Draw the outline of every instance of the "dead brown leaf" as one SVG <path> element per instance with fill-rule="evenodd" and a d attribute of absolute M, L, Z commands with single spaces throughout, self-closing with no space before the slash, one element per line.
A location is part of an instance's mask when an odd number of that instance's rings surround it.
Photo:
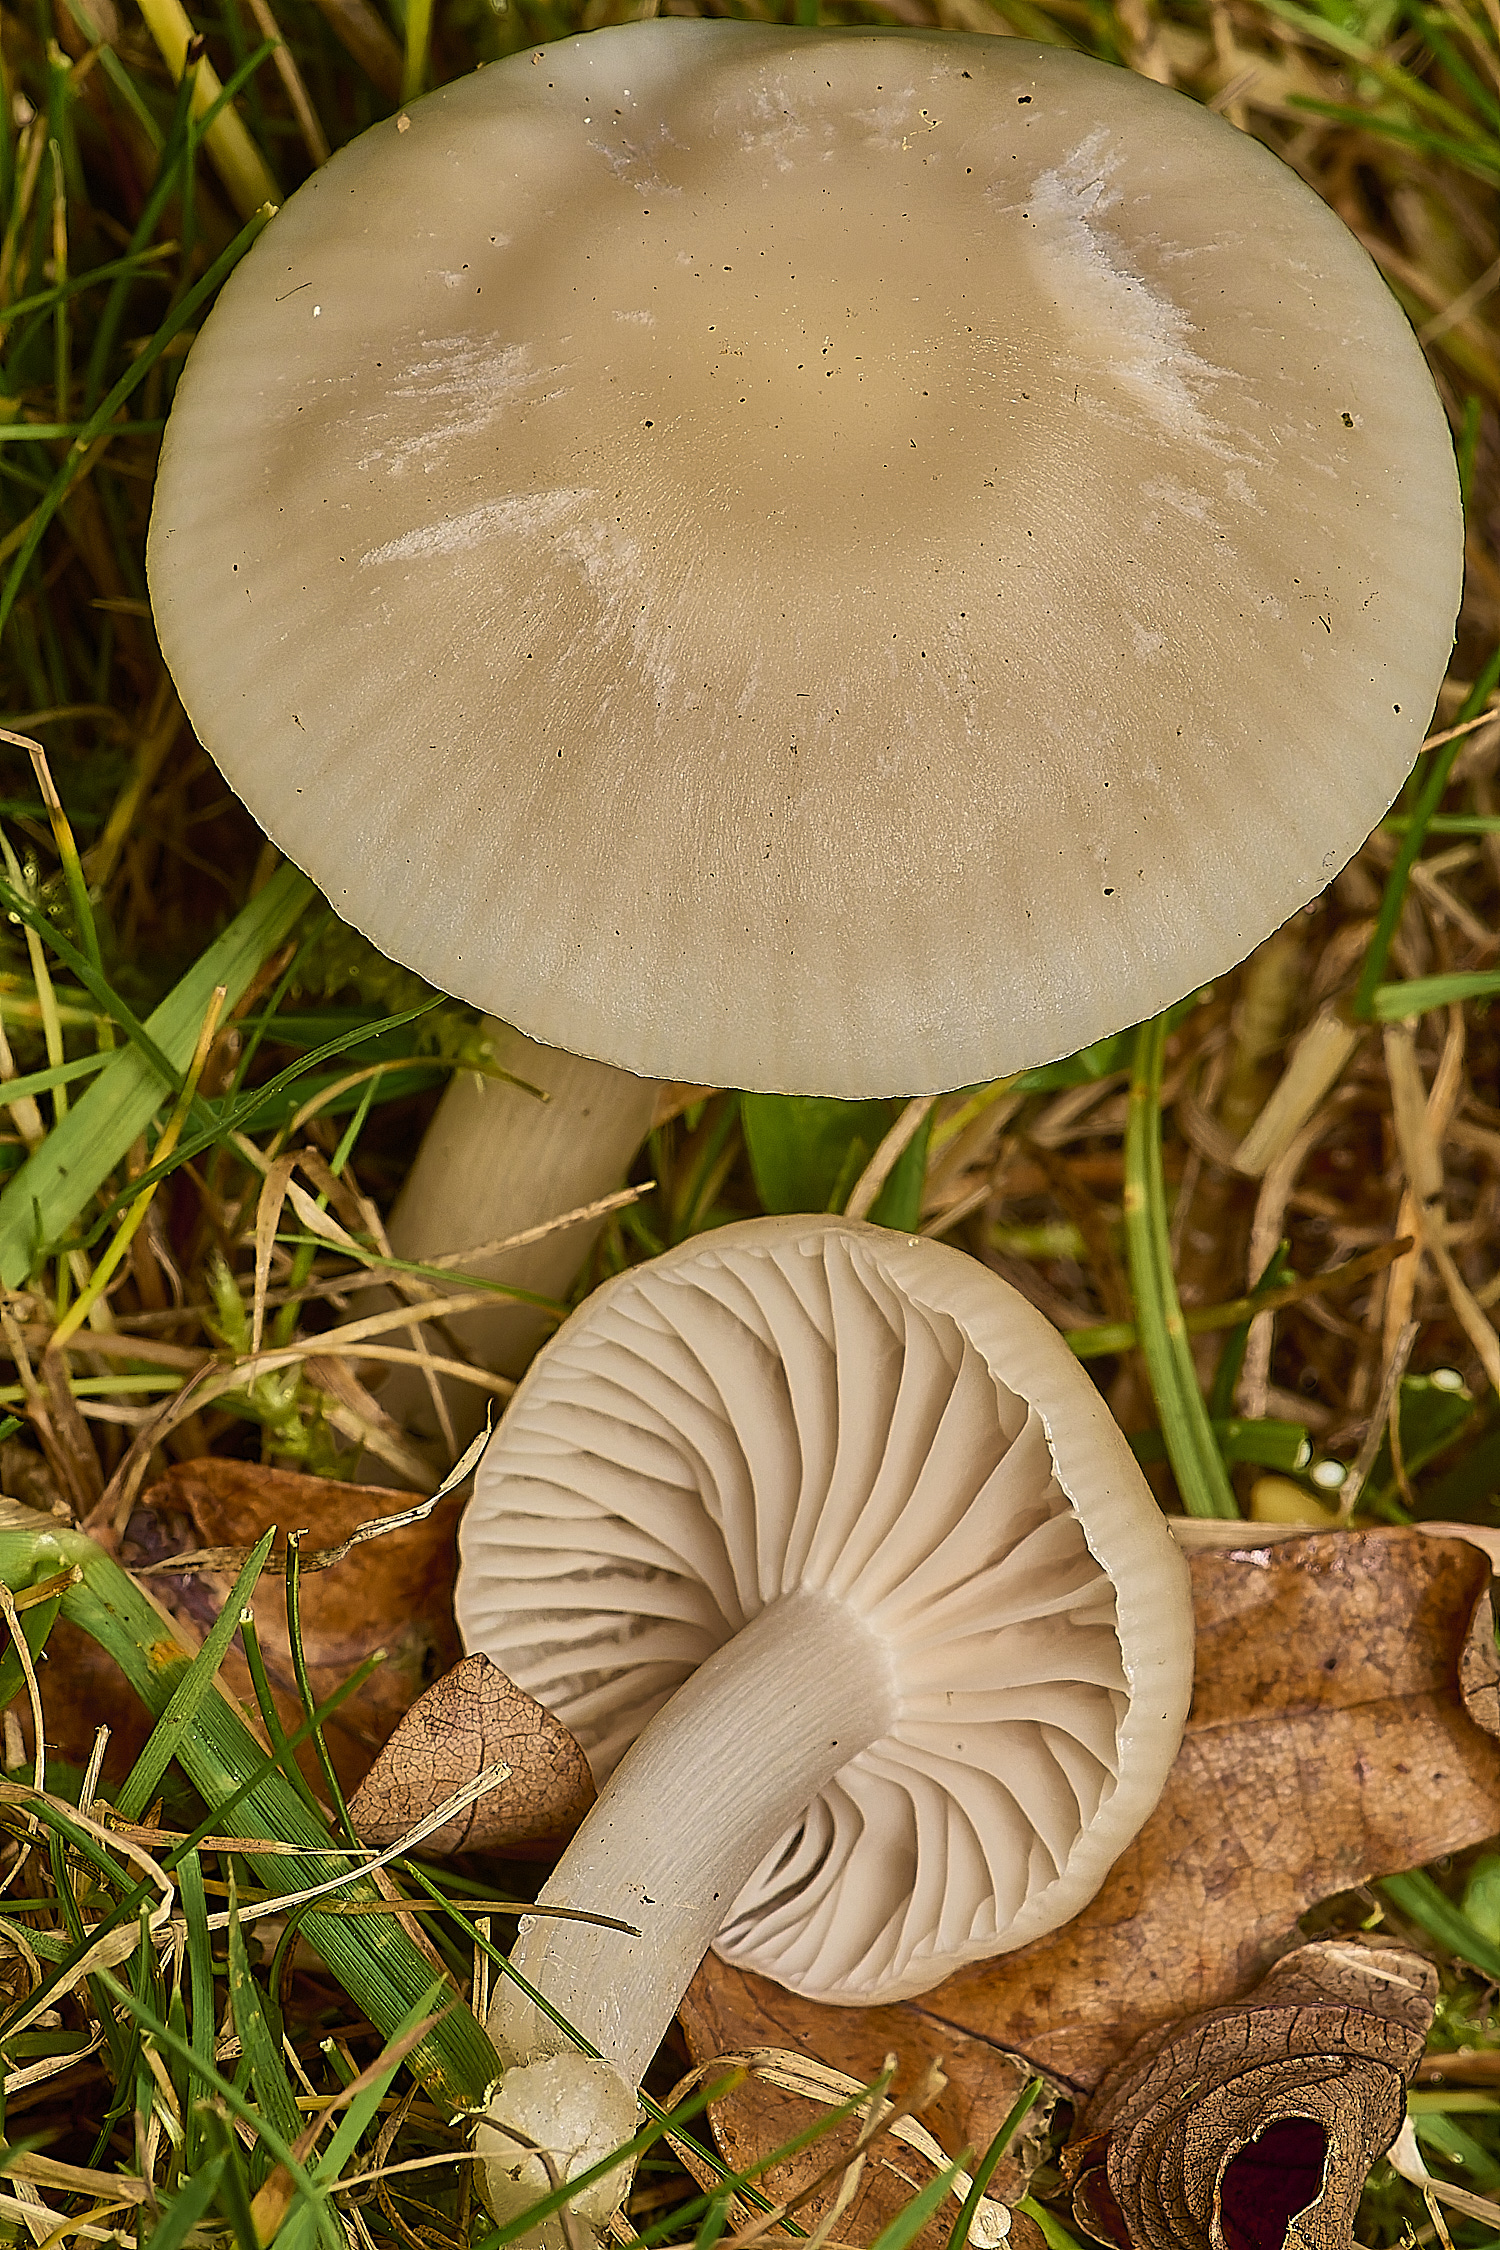
<path fill-rule="evenodd" d="M 506 1781 L 427 1836 L 421 1849 L 439 1855 L 470 1851 L 546 1853 L 570 1836 L 594 1801 L 595 1789 L 586 1757 L 567 1727 L 518 1688 L 483 1653 L 466 1657 L 431 1686 L 405 1714 L 349 1804 L 350 1815 L 363 1842 L 380 1850 L 394 1843 L 454 1793 L 500 1759 L 511 1769 Z"/>
<path fill-rule="evenodd" d="M 1460 1658 L 1459 1683 L 1467 1711 L 1476 1724 L 1493 1736 L 1500 1736 L 1500 1658 L 1492 1587 L 1487 1587 L 1478 1599 Z"/>
<path fill-rule="evenodd" d="M 755 2045 L 828 2060 L 843 2076 L 868 2084 L 896 2053 L 899 2067 L 890 2095 L 897 2104 L 937 2063 L 947 2080 L 957 2057 L 964 2069 L 958 2092 L 951 2081 L 917 2114 L 947 2155 L 982 2155 L 1032 2074 L 1022 2062 L 947 2026 L 919 2020 L 909 2008 L 830 2009 L 807 2001 L 764 1980 L 713 1961 L 714 1978 L 696 1980 L 682 2013 L 695 2059 L 716 2076 L 716 2062 L 735 2058 L 746 2026 L 755 2024 Z M 716 2139 L 732 2169 L 748 2168 L 770 2149 L 827 2118 L 827 2103 L 789 2092 L 754 2074 L 709 2109 Z M 932 2166 L 896 2141 L 882 2140 L 870 2153 L 856 2195 L 838 2215 L 834 2234 L 845 2243 L 866 2243 L 932 2178 Z M 837 2162 L 853 2153 L 860 2123 L 854 2117 L 825 2132 L 791 2159 L 760 2174 L 757 2183 L 773 2201 L 791 2203 L 832 2166 L 836 2177 L 797 2205 L 797 2224 L 813 2231 L 826 2220 L 838 2191 Z M 1050 2103 L 1033 2110 L 996 2169 L 986 2193 L 1007 2206 L 1023 2195 L 1039 2155 Z M 912 2250 L 940 2250 L 952 2232 L 954 2212 L 950 2205 L 916 2235 Z M 1033 2250 L 1035 2229 L 1018 2214 L 1010 2238 L 1017 2250 Z"/>
<path fill-rule="evenodd" d="M 756 2040 L 824 2059 L 863 2083 L 875 2078 L 889 2052 L 899 2056 L 895 2096 L 937 2062 L 948 2081 L 937 2099 L 919 2115 L 948 2155 L 983 2154 L 1032 2074 L 1024 2061 L 951 2025 L 923 2018 L 911 2007 L 831 2010 L 709 1957 L 683 2004 L 682 2019 L 696 2061 Z M 742 2169 L 819 2119 L 819 2105 L 752 2078 L 710 2109 L 715 2138 L 732 2169 Z M 854 2200 L 838 2217 L 836 2233 L 844 2242 L 868 2243 L 931 2177 L 930 2168 L 899 2147 L 884 2146 L 868 2165 Z M 858 2126 L 848 2122 L 759 2178 L 763 2191 L 779 2202 L 796 2197 L 841 2148 L 852 2148 Z M 988 2193 L 1008 2206 L 1023 2195 L 1040 2152 L 1034 2133 L 1040 2120 L 1034 2110 L 993 2174 Z M 941 2212 L 915 2236 L 912 2250 L 941 2250 L 952 2231 L 952 2214 Z M 833 2201 L 829 2189 L 799 2208 L 799 2223 L 816 2229 Z M 1023 2216 L 1013 2221 L 1011 2241 L 1027 2250 L 1035 2232 Z"/>
<path fill-rule="evenodd" d="M 439 1503 L 429 1517 L 358 1544 L 332 1568 L 303 1576 L 298 1603 L 312 1695 L 321 1702 L 372 1652 L 384 1648 L 388 1659 L 335 1714 L 324 1734 L 344 1788 L 356 1787 L 412 1702 L 461 1654 L 451 1606 L 459 1500 L 454 1496 Z M 282 1534 L 307 1529 L 309 1547 L 335 1548 L 363 1522 L 415 1506 L 421 1495 L 344 1483 L 212 1456 L 176 1465 L 144 1494 L 127 1527 L 120 1560 L 134 1569 L 206 1548 L 249 1548 L 274 1524 Z M 283 1577 L 267 1575 L 254 1596 L 255 1624 L 280 1715 L 290 1730 L 301 1721 L 287 1634 Z M 194 1570 L 150 1576 L 151 1594 L 201 1637 L 229 1596 L 234 1571 Z M 236 1643 L 221 1673 L 226 1691 L 253 1705 L 252 1683 Z M 304 1770 L 316 1779 L 316 1768 L 304 1757 Z"/>
<path fill-rule="evenodd" d="M 1062 2153 L 1063 2176 L 1072 2189 L 1074 2215 L 1094 2240 L 1126 2250 L 1210 2250 L 1351 2250 L 1355 2214 L 1370 2166 L 1394 2141 L 1433 2013 L 1438 1981 L 1432 1964 L 1409 1949 L 1331 1939 L 1298 1948 L 1273 1967 L 1247 1998 L 1147 2035 L 1101 2084 L 1082 2121 L 1082 2136 Z"/>
<path fill-rule="evenodd" d="M 1084 1913 L 1064 1929 L 1019 1951 L 964 1970 L 919 2000 L 868 2012 L 817 2007 L 710 1956 L 692 1984 L 681 2014 L 693 2058 L 765 2042 L 795 2047 L 852 2071 L 873 2070 L 889 2048 L 909 2071 L 940 2055 L 949 2078 L 941 2123 L 927 2119 L 946 2146 L 984 2145 L 1031 2066 L 1084 2093 L 1145 2033 L 1246 1995 L 1306 1909 L 1322 1898 L 1469 1845 L 1493 1833 L 1500 1796 L 1500 1746 L 1466 1711 L 1458 1671 L 1476 1606 L 1489 1590 L 1488 1559 L 1463 1542 L 1399 1529 L 1305 1537 L 1192 1557 L 1198 1640 L 1194 1701 L 1183 1746 L 1157 1810 Z M 786 2106 L 745 2090 L 726 2105 L 725 2147 L 737 2165 L 784 2136 Z"/>

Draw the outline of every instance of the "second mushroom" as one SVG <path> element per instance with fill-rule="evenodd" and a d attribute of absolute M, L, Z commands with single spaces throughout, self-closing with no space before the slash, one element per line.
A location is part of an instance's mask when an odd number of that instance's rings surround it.
<path fill-rule="evenodd" d="M 183 371 L 164 442 L 147 561 L 160 644 L 202 742 L 267 831 L 383 951 L 539 1040 L 652 1078 L 853 1097 L 947 1090 L 1052 1059 L 1152 1014 L 1235 962 L 1322 888 L 1369 834 L 1413 764 L 1452 644 L 1463 521 L 1448 427 L 1412 331 L 1363 248 L 1286 163 L 1188 98 L 1125 70 L 1018 38 L 661 17 L 518 52 L 373 127 L 305 183 L 230 277 Z"/>
<path fill-rule="evenodd" d="M 854 2005 L 923 1992 L 965 1962 L 1023 1944 L 1078 1912 L 1154 1805 L 1178 1745 L 1192 1679 L 1192 1616 L 1184 1564 L 1122 1437 L 1078 1363 L 1040 1315 L 999 1279 L 956 1250 L 846 1221 L 789 1217 L 730 1226 L 618 1277 L 594 1295 L 535 1361 L 481 1467 L 464 1528 L 458 1608 L 464 1635 L 574 1729 L 606 1786 L 540 1900 L 617 1918 L 622 1928 L 543 1916 L 523 1925 L 512 1963 L 548 2007 L 503 1979 L 489 2025 L 507 2072 L 484 2139 L 491 2204 L 502 2216 L 523 2212 L 546 2188 L 505 2129 L 543 2143 L 566 2178 L 597 2162 L 634 2131 L 637 2085 L 708 1945 L 810 1997 Z M 624 2192 L 620 2173 L 579 2207 L 600 2222 Z"/>

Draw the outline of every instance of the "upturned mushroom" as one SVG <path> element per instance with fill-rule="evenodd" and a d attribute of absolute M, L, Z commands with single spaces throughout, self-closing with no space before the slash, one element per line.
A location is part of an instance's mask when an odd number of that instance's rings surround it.
<path fill-rule="evenodd" d="M 506 2072 L 484 2140 L 491 2205 L 507 2217 L 536 2202 L 546 2178 L 505 2136 L 510 2125 L 548 2146 L 569 2177 L 633 2132 L 637 2083 L 708 1945 L 812 1997 L 853 2005 L 923 1992 L 965 1962 L 1022 1944 L 1077 1912 L 1154 1805 L 1178 1745 L 1192 1679 L 1192 1616 L 1184 1563 L 1125 1443 L 1085 1373 L 1041 1315 L 983 1266 L 939 1244 L 837 1219 L 782 1218 L 733 1224 L 616 1278 L 594 1294 L 536 1359 L 486 1454 L 464 1523 L 457 1605 L 463 1635 L 572 1728 L 604 1788 L 540 1899 L 622 1919 L 636 1932 L 544 1916 L 522 1925 L 513 1965 L 604 2059 L 591 2058 L 504 1978 L 488 2021 Z M 624 2191 L 619 2173 L 580 2205 L 597 2222 Z"/>
<path fill-rule="evenodd" d="M 148 562 L 161 644 L 201 739 L 269 832 L 385 951 L 541 1040 L 654 1077 L 850 1096 L 942 1089 L 1049 1059 L 1152 1013 L 1234 962 L 1321 887 L 1367 835 L 1410 768 L 1448 656 L 1459 589 L 1462 529 L 1450 440 L 1421 352 L 1365 251 L 1286 164 L 1181 94 L 1070 52 L 1010 38 L 663 19 L 524 52 L 427 97 L 334 156 L 289 202 L 230 279 L 184 370 L 163 448 Z"/>

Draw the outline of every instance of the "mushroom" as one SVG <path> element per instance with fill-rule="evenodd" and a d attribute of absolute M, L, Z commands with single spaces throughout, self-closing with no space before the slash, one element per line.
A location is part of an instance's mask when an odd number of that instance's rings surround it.
<path fill-rule="evenodd" d="M 530 2207 L 546 2187 L 503 2130 L 516 2125 L 577 2172 L 631 2135 L 638 2082 L 707 1947 L 817 1999 L 859 2005 L 922 1993 L 962 1964 L 1024 1943 L 1076 1913 L 1151 1810 L 1177 1749 L 1191 1685 L 1193 1628 L 1185 1565 L 1121 1435 L 1080 1366 L 1042 1316 L 988 1270 L 952 1248 L 846 1220 L 789 1217 L 732 1224 L 613 1279 L 592 1295 L 536 1359 L 487 1451 L 463 1525 L 456 1605 L 463 1636 L 574 1730 L 604 1787 L 539 1901 L 614 1917 L 632 1928 L 542 1917 L 523 1923 L 512 1963 L 599 2056 L 589 2057 L 507 1977 L 498 1986 L 488 2026 L 507 2071 L 483 2139 L 492 2207 L 504 2218 Z M 598 2222 L 624 2191 L 618 2172 L 580 2207 Z"/>
<path fill-rule="evenodd" d="M 530 50 L 432 94 L 359 138 L 301 187 L 230 278 L 184 369 L 164 446 L 148 558 L 161 645 L 201 739 L 269 832 L 385 951 L 541 1040 L 651 1077 L 849 1096 L 941 1090 L 1046 1060 L 1143 1018 L 1227 967 L 1321 888 L 1370 831 L 1412 765 L 1452 641 L 1462 534 L 1451 442 L 1420 350 L 1365 251 L 1285 163 L 1188 98 L 1122 70 L 1016 38 L 676 19 L 626 25 Z"/>

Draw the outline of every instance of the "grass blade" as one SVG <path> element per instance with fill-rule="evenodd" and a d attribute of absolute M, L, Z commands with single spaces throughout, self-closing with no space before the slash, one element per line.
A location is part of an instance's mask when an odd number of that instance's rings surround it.
<path fill-rule="evenodd" d="M 220 2154 L 190 2172 L 182 2189 L 166 2208 L 148 2238 L 149 2250 L 181 2250 L 189 2234 L 200 2224 L 216 2201 L 226 2159 Z"/>
<path fill-rule="evenodd" d="M 235 1831 L 311 1847 L 306 1857 L 246 1855 L 259 1881 L 278 1896 L 342 1876 L 345 1898 L 375 1900 L 380 1894 L 335 1846 L 324 1825 L 280 1773 L 219 1689 L 209 1687 L 176 1750 L 177 1760 L 211 1809 L 236 1797 Z M 12 1503 L 0 1503 L 0 1576 L 23 1585 L 42 1562 L 54 1569 L 77 1561 L 82 1575 L 63 1598 L 63 1614 L 105 1648 L 153 1716 L 163 1716 L 193 1661 L 165 1631 L 160 1616 L 121 1568 L 89 1538 Z M 432 1960 L 392 1915 L 352 1918 L 323 1913 L 312 1907 L 299 1926 L 354 2002 L 387 2037 L 432 1987 Z M 481 2026 L 466 2009 L 451 2010 L 413 2052 L 410 2066 L 440 2102 L 461 2109 L 481 2104 L 499 2074 L 498 2060 Z"/>
<path fill-rule="evenodd" d="M 212 2104 L 203 2104 L 203 2110 L 208 2131 L 219 2146 L 218 2162 L 221 2168 L 221 2207 L 232 2228 L 237 2250 L 262 2250 L 253 2223 L 244 2151 L 219 2108 Z"/>
<path fill-rule="evenodd" d="M 1085 2245 L 1044 2206 L 1029 2196 L 1022 2199 L 1017 2208 L 1030 2218 L 1040 2231 L 1048 2250 L 1085 2250 Z"/>
<path fill-rule="evenodd" d="M 1172 1268 L 1162 1156 L 1160 1098 L 1168 1021 L 1163 1015 L 1142 1025 L 1137 1034 L 1126 1132 L 1124 1217 L 1129 1275 L 1136 1313 L 1136 1328 L 1161 1423 L 1163 1440 L 1188 1514 L 1234 1520 L 1240 1515 L 1198 1381 Z"/>
<path fill-rule="evenodd" d="M 403 2042 L 435 2005 L 443 1988 L 435 1982 L 421 2001 L 415 2002 L 406 2022 L 399 2027 L 388 2044 L 388 2051 L 379 2068 L 372 2066 L 365 2085 L 350 2101 L 313 2175 L 323 2184 L 335 2181 L 357 2149 L 358 2143 L 374 2120 L 380 2105 L 404 2059 Z"/>
<path fill-rule="evenodd" d="M 1374 934 L 1365 957 L 1352 1011 L 1356 1021 L 1370 1021 L 1376 1012 L 1376 993 L 1382 982 L 1395 933 L 1405 901 L 1411 871 L 1421 851 L 1428 823 L 1441 803 L 1455 759 L 1464 743 L 1460 735 L 1431 753 L 1422 769 L 1419 791 L 1387 880 Z M 1460 707 L 1455 723 L 1460 726 L 1483 711 L 1500 680 L 1500 651 L 1496 649 Z"/>
<path fill-rule="evenodd" d="M 414 1008 L 365 1027 L 357 1027 L 338 1035 L 255 1087 L 223 1102 L 206 1102 L 195 1106 L 211 1120 L 207 1128 L 182 1140 L 170 1153 L 170 1161 L 154 1162 L 106 1205 L 98 1223 L 159 1183 L 178 1165 L 254 1122 L 268 1123 L 264 1113 L 283 1094 L 297 1088 L 299 1101 L 306 1093 L 308 1076 L 322 1061 L 344 1054 L 373 1039 L 396 1030 L 430 1013 L 439 1003 L 436 997 Z M 414 1067 L 443 1072 L 446 1067 L 438 1058 L 413 1058 Z M 6 1100 L 14 1099 L 10 1081 L 5 1084 Z"/>
<path fill-rule="evenodd" d="M 947 2250 L 965 2250 L 972 2222 L 997 2167 L 1022 2123 L 1044 2091 L 1044 2082 L 1040 2076 L 1031 2079 L 1023 2089 L 974 2171 L 970 2186 L 950 2235 Z"/>
<path fill-rule="evenodd" d="M 184 1919 L 191 2008 L 189 2040 L 198 2058 L 212 2062 L 215 2044 L 216 2022 L 213 1957 L 207 1921 L 207 1901 L 199 1853 L 191 1850 L 180 1859 L 176 1870 Z M 191 2172 L 198 2157 L 202 2118 L 197 2107 L 190 2103 L 185 2106 L 184 2167 Z"/>
<path fill-rule="evenodd" d="M 0 1193 L 0 1281 L 10 1288 L 24 1285 L 38 1257 L 74 1223 L 173 1090 L 134 1046 L 122 1049 Z M 178 1074 L 187 1068 L 214 986 L 224 984 L 230 1009 L 315 895 L 313 885 L 296 869 L 285 863 L 210 947 L 149 1018 L 145 1029 Z"/>
<path fill-rule="evenodd" d="M 944 2198 L 953 2191 L 963 2160 L 953 2162 L 935 2175 L 881 2230 L 870 2246 L 870 2250 L 904 2250 L 937 2211 Z"/>
<path fill-rule="evenodd" d="M 1500 1983 L 1500 1950 L 1457 1905 L 1449 1899 L 1429 1874 L 1421 1870 L 1383 1878 L 1372 1887 L 1441 1944 L 1492 1982 Z"/>
<path fill-rule="evenodd" d="M 312 1722 L 312 1745 L 338 1825 L 350 1845 L 359 1842 L 321 1727 L 314 1721 L 315 1703 L 306 1662 L 301 1625 L 300 1602 L 301 1562 L 301 1532 L 291 1531 L 287 1537 L 285 1597 L 288 1638 L 294 1676 L 305 1718 Z"/>
<path fill-rule="evenodd" d="M 100 404 L 81 431 L 45 495 L 26 523 L 25 535 L 0 595 L 0 630 L 9 619 L 46 530 L 85 467 L 93 447 L 108 441 L 109 427 L 118 409 L 142 382 L 176 336 L 214 295 L 272 215 L 269 207 L 261 209 L 185 295 Z"/>
<path fill-rule="evenodd" d="M 296 2143 L 303 2122 L 287 2080 L 278 2035 L 268 2018 L 266 2003 L 252 1975 L 231 1874 L 228 1937 L 229 1990 L 235 2030 L 239 2038 L 259 2110 L 289 2146 Z"/>
<path fill-rule="evenodd" d="M 1447 1007 L 1450 1003 L 1489 999 L 1500 995 L 1500 970 L 1472 970 L 1450 972 L 1408 981 L 1376 985 L 1373 995 L 1372 1013 L 1376 1022 L 1389 1022 Z"/>
<path fill-rule="evenodd" d="M 240 1573 L 230 1597 L 170 1699 L 117 1796 L 116 1809 L 123 1819 L 133 1822 L 140 1820 L 174 1756 L 178 1756 L 183 1742 L 215 1680 L 237 1626 L 241 1609 L 247 1604 L 276 1536 L 274 1527 L 263 1535 Z"/>

